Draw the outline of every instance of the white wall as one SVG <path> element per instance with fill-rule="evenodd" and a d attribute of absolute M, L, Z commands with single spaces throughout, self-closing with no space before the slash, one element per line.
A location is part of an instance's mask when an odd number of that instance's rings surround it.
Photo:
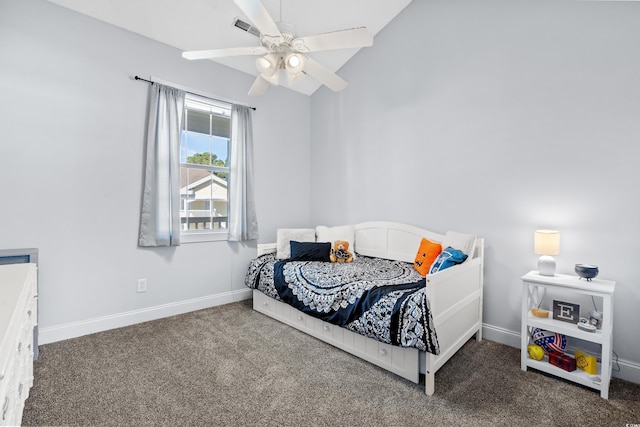
<path fill-rule="evenodd" d="M 321 88 L 312 98 L 312 222 L 336 224 L 375 220 L 396 220 L 440 231 L 453 230 L 476 233 L 486 239 L 485 294 L 484 321 L 492 336 L 517 346 L 520 326 L 521 275 L 536 268 L 537 255 L 533 254 L 533 230 L 552 227 L 561 231 L 561 253 L 557 258 L 559 272 L 572 274 L 574 263 L 594 263 L 600 267 L 600 277 L 617 281 L 614 320 L 614 349 L 627 371 L 640 368 L 640 349 L 636 325 L 640 324 L 640 274 L 634 259 L 640 254 L 640 169 L 637 165 L 640 154 L 640 2 L 609 2 L 474 0 L 415 0 L 375 38 L 374 47 L 363 50 L 339 72 L 351 85 L 339 95 Z"/>
<path fill-rule="evenodd" d="M 255 244 L 243 245 L 224 242 L 184 244 L 178 248 L 141 249 L 137 247 L 147 92 L 147 84 L 131 80 L 132 75 L 153 76 L 200 91 L 258 107 L 254 113 L 256 200 L 262 240 L 275 240 L 275 228 L 283 223 L 307 225 L 310 219 L 309 170 L 310 142 L 310 98 L 282 88 L 270 88 L 264 97 L 252 98 L 245 96 L 254 78 L 210 61 L 185 62 L 178 50 L 40 0 L 0 0 L 0 248 L 37 247 L 40 252 L 40 332 L 50 340 L 154 316 L 154 307 L 169 306 L 179 312 L 184 301 L 199 300 L 205 305 L 236 297 L 247 289 L 242 281 L 249 261 L 255 254 Z M 147 278 L 149 291 L 136 294 L 137 278 Z M 295 200 L 272 189 L 283 184 L 295 195 Z"/>

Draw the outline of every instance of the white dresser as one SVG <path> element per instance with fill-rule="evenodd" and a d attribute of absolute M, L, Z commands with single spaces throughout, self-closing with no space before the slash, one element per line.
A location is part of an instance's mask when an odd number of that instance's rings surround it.
<path fill-rule="evenodd" d="M 15 425 L 20 425 L 25 402 L 33 383 L 34 328 L 37 322 L 37 280 L 36 263 L 24 263 L 21 264 L 0 265 L 0 426 Z"/>

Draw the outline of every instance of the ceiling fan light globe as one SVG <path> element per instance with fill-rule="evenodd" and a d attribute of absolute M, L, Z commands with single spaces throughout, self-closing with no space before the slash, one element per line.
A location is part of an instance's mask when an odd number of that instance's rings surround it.
<path fill-rule="evenodd" d="M 271 55 L 267 55 L 256 59 L 256 66 L 259 72 L 266 77 L 271 76 L 275 73 L 276 67 L 276 62 Z"/>
<path fill-rule="evenodd" d="M 304 68 L 306 60 L 306 56 L 295 53 L 291 53 L 286 57 L 285 66 L 286 69 L 289 74 L 300 74 Z"/>
<path fill-rule="evenodd" d="M 292 54 L 294 55 L 290 55 L 287 61 L 288 65 L 294 68 L 298 67 L 299 66 L 301 61 L 298 55 Z"/>
<path fill-rule="evenodd" d="M 270 62 L 264 58 L 259 58 L 256 60 L 256 64 L 258 68 L 262 69 L 266 69 L 270 68 Z"/>

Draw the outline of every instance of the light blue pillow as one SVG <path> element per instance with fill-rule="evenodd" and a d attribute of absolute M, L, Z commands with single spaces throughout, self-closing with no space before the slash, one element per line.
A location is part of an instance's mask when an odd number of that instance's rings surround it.
<path fill-rule="evenodd" d="M 455 265 L 459 264 L 465 261 L 468 256 L 461 251 L 453 248 L 449 246 L 441 252 L 431 266 L 429 274 L 433 274 Z"/>

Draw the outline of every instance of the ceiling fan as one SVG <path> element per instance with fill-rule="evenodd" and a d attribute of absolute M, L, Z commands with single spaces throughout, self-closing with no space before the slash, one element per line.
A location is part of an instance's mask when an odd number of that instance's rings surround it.
<path fill-rule="evenodd" d="M 286 81 L 289 85 L 307 74 L 336 92 L 344 89 L 349 84 L 338 75 L 305 54 L 313 52 L 340 49 L 366 47 L 373 45 L 373 39 L 366 27 L 355 28 L 304 37 L 296 37 L 292 26 L 281 22 L 276 24 L 260 0 L 233 0 L 236 4 L 249 19 L 253 25 L 236 18 L 233 25 L 261 39 L 259 46 L 216 49 L 183 52 L 182 56 L 188 60 L 221 58 L 225 57 L 253 55 L 260 56 L 255 60 L 259 74 L 249 91 L 250 97 L 264 94 L 270 84 L 278 85 Z"/>

